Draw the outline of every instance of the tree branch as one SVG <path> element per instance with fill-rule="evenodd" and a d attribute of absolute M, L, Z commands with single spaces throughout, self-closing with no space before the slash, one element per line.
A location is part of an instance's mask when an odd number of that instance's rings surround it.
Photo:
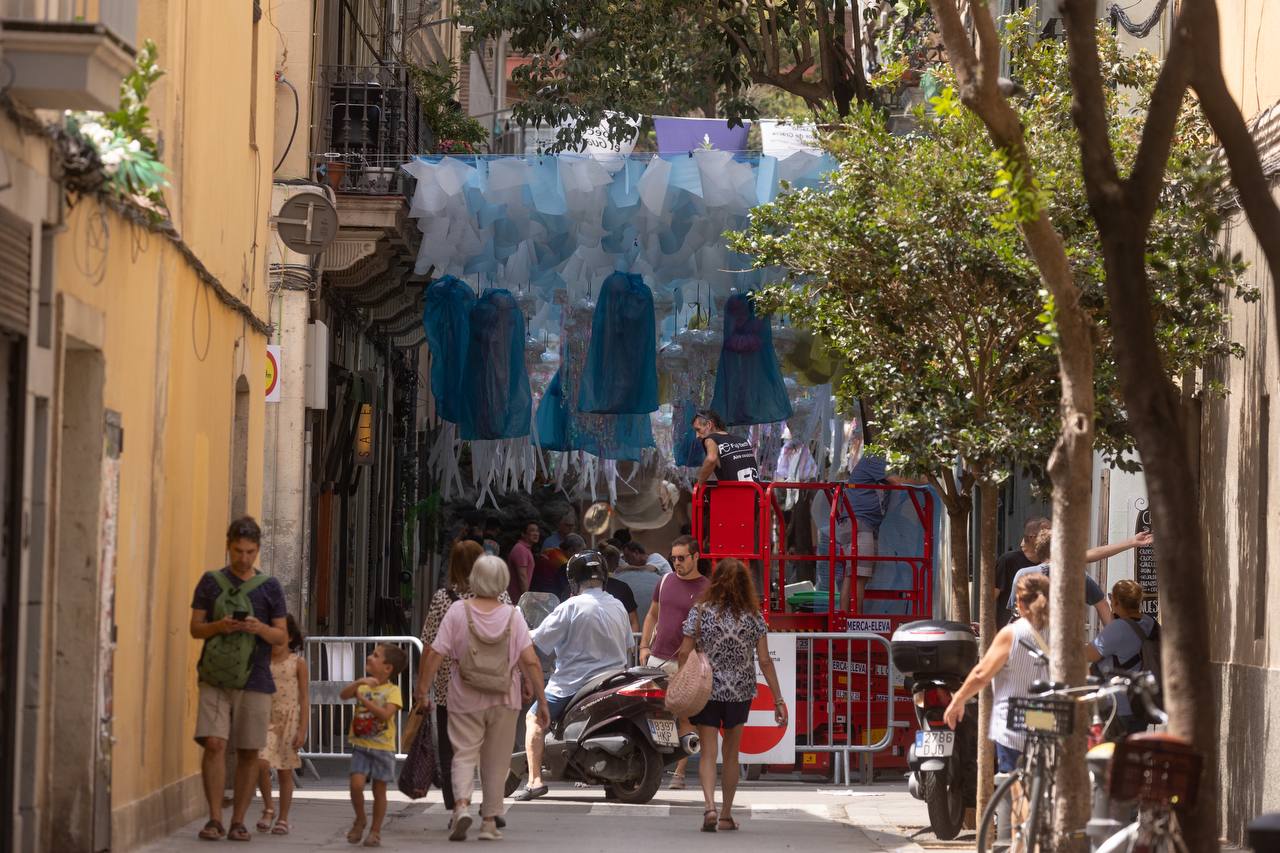
<path fill-rule="evenodd" d="M 1109 125 L 1097 47 L 1095 5 L 1091 0 L 1068 0 L 1062 5 L 1069 53 L 1068 65 L 1072 84 L 1072 117 L 1077 128 L 1082 158 L 1082 170 L 1087 177 L 1085 184 L 1094 212 L 1111 211 L 1117 216 L 1123 216 L 1124 190 L 1111 146 L 1108 129 Z"/>
<path fill-rule="evenodd" d="M 1180 15 L 1174 26 L 1171 44 L 1153 92 L 1133 169 L 1126 183 L 1130 212 L 1140 224 L 1145 234 L 1155 212 L 1182 102 L 1191 79 L 1191 63 L 1187 61 L 1189 35 L 1187 22 Z"/>

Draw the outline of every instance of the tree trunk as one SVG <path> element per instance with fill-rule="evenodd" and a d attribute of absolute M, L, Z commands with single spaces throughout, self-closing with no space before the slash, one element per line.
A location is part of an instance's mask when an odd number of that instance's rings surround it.
<path fill-rule="evenodd" d="M 1116 228 L 1103 229 L 1107 287 L 1116 358 L 1130 424 L 1143 463 L 1158 555 L 1164 694 L 1172 733 L 1190 740 L 1204 755 L 1207 778 L 1200 787 L 1196 807 L 1180 819 L 1188 849 L 1202 851 L 1218 850 L 1217 713 L 1212 702 L 1206 701 L 1204 664 L 1210 645 L 1208 622 L 1204 617 L 1204 603 L 1208 594 L 1203 577 L 1203 545 L 1196 491 L 1187 487 L 1190 478 L 1185 412 L 1177 388 L 1167 379 L 1154 338 L 1144 256 L 1145 239 Z"/>
<path fill-rule="evenodd" d="M 949 543 L 951 562 L 951 573 L 950 577 L 952 598 L 950 613 L 951 619 L 968 623 L 972 620 L 970 594 L 970 565 L 969 526 L 971 514 L 971 501 L 967 495 L 961 495 L 958 500 L 953 498 L 944 501 L 947 511 L 950 528 Z"/>
<path fill-rule="evenodd" d="M 984 656 L 993 641 L 996 631 L 996 602 L 992 593 L 995 583 L 998 487 L 994 482 L 985 478 L 979 481 L 980 525 L 979 601 L 980 651 Z M 981 692 L 979 700 L 977 797 L 976 810 L 980 819 L 993 792 L 995 763 L 994 743 L 988 737 L 992 708 L 992 692 L 989 686 Z"/>

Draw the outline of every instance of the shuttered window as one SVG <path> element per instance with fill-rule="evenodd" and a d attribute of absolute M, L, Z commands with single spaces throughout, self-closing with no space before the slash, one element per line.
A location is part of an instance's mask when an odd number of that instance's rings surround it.
<path fill-rule="evenodd" d="M 0 208 L 0 328 L 25 336 L 28 331 L 31 282 L 31 225 L 4 208 Z"/>

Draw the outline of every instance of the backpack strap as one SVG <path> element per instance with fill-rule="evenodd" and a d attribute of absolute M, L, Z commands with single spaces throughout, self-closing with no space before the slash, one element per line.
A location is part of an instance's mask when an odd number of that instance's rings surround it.
<path fill-rule="evenodd" d="M 1118 666 L 1123 669 L 1132 670 L 1139 662 L 1146 663 L 1142 661 L 1141 646 L 1151 638 L 1151 635 L 1145 634 L 1136 621 L 1127 618 L 1120 620 L 1132 630 L 1139 642 L 1139 653 L 1127 661 L 1122 663 L 1116 658 Z"/>
<path fill-rule="evenodd" d="M 215 570 L 206 572 L 206 576 L 212 576 L 222 592 L 224 593 L 232 591 L 233 588 L 230 580 L 224 570 Z"/>
<path fill-rule="evenodd" d="M 247 594 L 255 590 L 265 584 L 272 576 L 264 572 L 260 572 L 256 575 L 240 585 L 240 590 Z"/>

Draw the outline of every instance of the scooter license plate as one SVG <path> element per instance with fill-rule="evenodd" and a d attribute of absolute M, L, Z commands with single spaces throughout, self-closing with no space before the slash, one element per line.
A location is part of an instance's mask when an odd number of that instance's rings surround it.
<path fill-rule="evenodd" d="M 648 726 L 656 744 L 664 746 L 676 747 L 680 744 L 676 722 L 674 720 L 648 719 Z"/>
<path fill-rule="evenodd" d="M 915 744 L 916 748 L 915 753 L 918 758 L 943 758 L 951 756 L 954 749 L 955 735 L 954 731 L 917 731 Z"/>

